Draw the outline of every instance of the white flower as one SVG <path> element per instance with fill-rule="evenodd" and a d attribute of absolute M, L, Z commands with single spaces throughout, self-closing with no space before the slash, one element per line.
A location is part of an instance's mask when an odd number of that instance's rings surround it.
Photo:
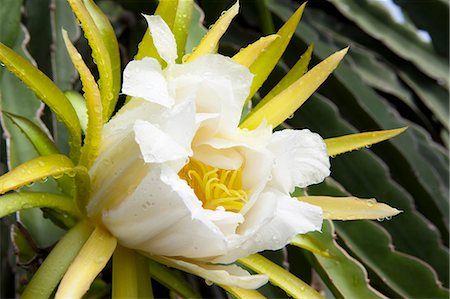
<path fill-rule="evenodd" d="M 175 65 L 176 53 L 175 39 L 167 26 L 159 16 L 146 16 L 154 42 L 159 54 L 168 64 L 164 71 L 156 59 L 150 58 L 130 62 L 124 72 L 123 93 L 133 97 L 104 128 L 101 152 L 92 169 L 92 198 L 88 206 L 88 213 L 91 218 L 103 224 L 123 245 L 156 257 L 168 264 L 192 272 L 216 283 L 255 289 L 268 281 L 266 275 L 253 275 L 234 265 L 224 266 L 257 251 L 282 249 L 295 235 L 321 229 L 322 213 L 320 208 L 291 198 L 290 194 L 296 186 L 302 187 L 321 182 L 329 173 L 329 160 L 324 142 L 320 136 L 307 130 L 285 130 L 272 133 L 272 128 L 264 122 L 255 130 L 249 131 L 238 127 L 244 102 L 248 95 L 253 76 L 248 69 L 229 58 L 218 54 L 205 55 L 189 63 Z"/>

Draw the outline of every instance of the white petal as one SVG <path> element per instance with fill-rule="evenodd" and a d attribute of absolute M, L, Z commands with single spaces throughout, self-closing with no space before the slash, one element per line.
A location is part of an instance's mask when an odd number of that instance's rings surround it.
<path fill-rule="evenodd" d="M 159 104 L 166 107 L 173 105 L 174 101 L 169 95 L 167 84 L 166 80 L 163 75 L 158 61 L 152 58 L 145 57 L 141 60 L 134 60 L 129 62 L 124 71 L 123 80 L 122 93 L 135 97 L 139 97 L 151 102 Z"/>
<path fill-rule="evenodd" d="M 237 259 L 262 250 L 277 250 L 282 248 L 290 242 L 295 235 L 320 230 L 322 222 L 322 211 L 319 207 L 301 202 L 291 197 L 275 191 L 264 192 L 252 208 L 246 215 L 246 219 L 243 226 L 238 229 L 242 235 L 241 240 L 235 244 L 235 248 L 225 255 L 213 260 L 213 262 L 226 263 L 231 262 Z M 274 213 L 271 218 L 269 208 L 274 209 Z M 251 222 L 248 225 L 247 221 Z"/>
<path fill-rule="evenodd" d="M 233 148 L 226 149 L 222 149 L 218 150 L 208 145 L 200 145 L 202 146 L 195 147 L 193 152 L 194 152 L 193 158 L 206 164 L 216 168 L 226 169 L 233 170 L 238 169 L 243 163 L 244 159 L 237 149 Z"/>
<path fill-rule="evenodd" d="M 301 187 L 305 187 L 309 185 L 319 183 L 330 174 L 330 164 L 325 143 L 321 137 L 317 134 L 306 130 L 284 130 L 275 132 L 271 139 L 268 147 L 273 153 L 276 158 L 272 174 L 273 178 L 270 185 L 285 192 L 292 192 L 296 186 Z"/>
<path fill-rule="evenodd" d="M 244 217 L 239 213 L 229 212 L 218 208 L 215 210 L 209 210 L 205 209 L 205 214 L 226 236 L 235 234 L 238 225 L 244 222 Z"/>
<path fill-rule="evenodd" d="M 105 148 L 95 161 L 89 172 L 91 179 L 91 194 L 87 210 L 89 217 L 96 217 L 101 214 L 101 210 L 107 204 L 119 201 L 126 196 L 127 189 L 139 183 L 142 178 L 145 174 L 146 169 L 142 167 L 134 168 L 145 164 L 141 157 L 139 148 L 134 141 L 134 134 L 123 135 L 119 141 L 112 146 Z"/>
<path fill-rule="evenodd" d="M 175 106 L 169 110 L 161 116 L 162 120 L 158 123 L 162 131 L 169 135 L 180 145 L 185 148 L 189 155 L 192 155 L 191 146 L 192 140 L 197 129 L 197 119 L 195 109 L 195 104 L 193 100 L 187 100 L 180 104 Z"/>
<path fill-rule="evenodd" d="M 262 286 L 268 282 L 268 275 L 252 275 L 245 270 L 235 265 L 214 265 L 197 262 L 191 261 L 193 262 L 163 257 L 150 257 L 159 262 L 167 265 L 202 277 L 209 282 L 217 283 L 218 284 L 247 289 L 256 289 Z"/>
<path fill-rule="evenodd" d="M 181 65 L 174 65 L 167 70 L 167 77 L 171 79 L 171 84 L 174 84 L 173 88 L 176 92 L 178 98 L 188 93 L 194 92 L 196 95 L 197 112 L 204 113 L 219 113 L 221 116 L 219 120 L 220 131 L 222 132 L 229 128 L 235 129 L 239 123 L 242 109 L 246 98 L 248 95 L 253 76 L 248 69 L 229 58 L 221 55 L 213 54 L 207 54 L 189 63 Z"/>
<path fill-rule="evenodd" d="M 146 18 L 153 41 L 158 53 L 164 61 L 165 60 L 168 64 L 174 63 L 178 56 L 177 53 L 177 47 L 176 42 L 174 36 L 169 27 L 160 16 L 154 15 L 142 15 Z"/>
<path fill-rule="evenodd" d="M 187 159 L 189 152 L 184 147 L 179 144 L 169 135 L 154 125 L 148 122 L 140 120 L 137 120 L 134 125 L 135 139 L 136 143 L 139 145 L 143 158 L 146 163 L 162 163 L 168 161 L 172 161 L 180 159 Z"/>
<path fill-rule="evenodd" d="M 225 238 L 220 230 L 206 216 L 200 202 L 185 181 L 180 179 L 177 174 L 165 165 L 152 165 L 148 174 L 137 187 L 121 204 L 114 209 L 104 212 L 103 222 L 112 234 L 125 246 L 155 255 L 176 256 L 183 256 L 189 258 L 204 258 L 219 255 L 226 252 L 226 245 Z"/>
<path fill-rule="evenodd" d="M 163 116 L 166 108 L 157 104 L 149 102 L 139 98 L 132 98 L 132 100 L 122 107 L 109 122 L 104 125 L 102 133 L 102 139 L 100 153 L 109 150 L 113 147 L 117 147 L 117 144 L 124 138 L 129 135 L 134 135 L 133 127 L 136 120 L 145 120 L 154 123 L 160 123 L 162 114 Z"/>

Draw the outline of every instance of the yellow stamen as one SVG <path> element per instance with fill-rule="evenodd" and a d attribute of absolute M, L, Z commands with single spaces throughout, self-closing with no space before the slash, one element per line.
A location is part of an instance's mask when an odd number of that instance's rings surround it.
<path fill-rule="evenodd" d="M 219 207 L 223 207 L 226 211 L 238 212 L 248 200 L 248 191 L 242 189 L 242 169 L 230 170 L 215 168 L 198 161 L 191 159 L 179 173 L 180 178 L 184 179 L 193 190 L 197 196 L 202 202 L 204 208 L 214 210 Z"/>

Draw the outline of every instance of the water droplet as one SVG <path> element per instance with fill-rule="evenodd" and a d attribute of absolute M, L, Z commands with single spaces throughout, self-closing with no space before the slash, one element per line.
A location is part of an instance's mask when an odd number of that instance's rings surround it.
<path fill-rule="evenodd" d="M 48 177 L 43 177 L 42 179 L 41 177 L 41 182 L 44 183 L 48 181 Z"/>
<path fill-rule="evenodd" d="M 52 176 L 54 177 L 52 178 L 59 179 L 62 177 L 63 177 L 64 174 L 63 173 L 59 173 Z"/>
<path fill-rule="evenodd" d="M 377 221 L 381 222 L 384 221 L 384 218 L 377 218 Z"/>
<path fill-rule="evenodd" d="M 227 11 L 222 11 L 220 15 L 222 16 L 227 13 L 225 12 Z"/>
<path fill-rule="evenodd" d="M 292 114 L 288 116 L 288 119 L 292 119 L 294 116 L 294 114 Z"/>
<path fill-rule="evenodd" d="M 99 256 L 95 258 L 94 261 L 94 262 L 99 264 L 104 263 L 106 259 L 104 258 L 106 257 L 100 256 Z"/>
<path fill-rule="evenodd" d="M 387 220 L 391 220 L 392 218 L 392 216 L 388 216 L 384 219 Z"/>
<path fill-rule="evenodd" d="M 365 148 L 368 149 L 372 146 L 370 145 L 366 145 Z"/>
<path fill-rule="evenodd" d="M 3 68 L 5 65 L 4 63 L 0 63 L 0 64 Z"/>
<path fill-rule="evenodd" d="M 368 199 L 370 200 L 367 200 L 367 206 L 370 207 L 374 206 L 375 202 L 376 201 L 372 199 Z"/>
<path fill-rule="evenodd" d="M 27 209 L 32 207 L 31 204 L 27 203 L 25 203 L 20 207 L 23 209 Z"/>

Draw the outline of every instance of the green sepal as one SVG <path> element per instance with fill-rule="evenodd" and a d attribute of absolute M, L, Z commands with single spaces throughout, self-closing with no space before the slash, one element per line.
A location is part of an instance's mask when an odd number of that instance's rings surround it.
<path fill-rule="evenodd" d="M 109 99 L 109 105 L 103 106 L 104 114 L 106 114 L 105 118 L 108 119 L 114 111 L 120 91 L 121 85 L 121 67 L 119 47 L 117 39 L 113 28 L 108 18 L 92 0 L 83 0 L 86 7 L 97 27 L 102 39 L 109 56 L 112 79 L 112 87 L 111 91 L 112 95 Z"/>
<path fill-rule="evenodd" d="M 71 150 L 71 157 L 74 162 L 78 161 L 80 153 L 81 141 L 81 128 L 75 111 L 70 103 L 63 93 L 47 76 L 25 59 L 0 42 L 0 61 L 13 73 L 26 84 L 29 88 L 33 90 L 36 94 L 57 116 L 68 128 L 70 136 L 69 142 Z"/>
<path fill-rule="evenodd" d="M 0 218 L 24 209 L 35 208 L 48 208 L 55 209 L 72 216 L 81 217 L 72 199 L 62 195 L 50 193 L 36 192 L 15 192 L 0 196 Z"/>

